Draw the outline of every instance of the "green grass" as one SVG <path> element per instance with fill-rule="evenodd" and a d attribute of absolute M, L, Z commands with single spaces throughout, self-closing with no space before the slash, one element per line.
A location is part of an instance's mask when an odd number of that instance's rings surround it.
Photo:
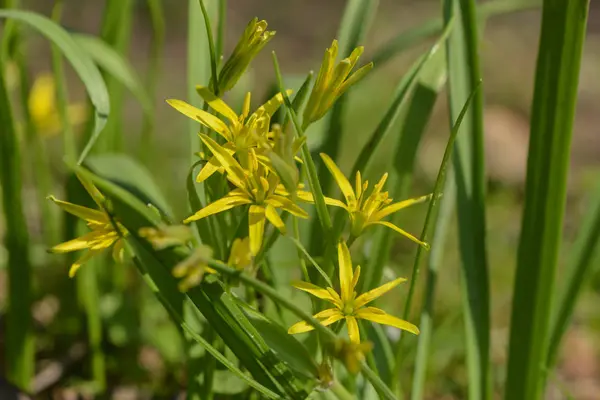
<path fill-rule="evenodd" d="M 566 184 L 570 158 L 570 152 L 582 50 L 586 29 L 589 1 L 568 1 L 546 0 L 543 7 L 541 35 L 539 46 L 531 121 L 531 135 L 528 158 L 525 200 L 514 290 L 505 399 L 542 399 L 546 380 L 545 366 L 550 342 L 552 311 L 567 189 Z"/>

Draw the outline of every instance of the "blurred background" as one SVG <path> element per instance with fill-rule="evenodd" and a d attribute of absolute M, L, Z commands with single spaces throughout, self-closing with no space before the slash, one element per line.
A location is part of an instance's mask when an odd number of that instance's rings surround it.
<path fill-rule="evenodd" d="M 488 248 L 491 272 L 494 382 L 503 382 L 516 247 L 518 242 L 529 130 L 528 124 L 541 11 L 533 10 L 495 17 L 486 22 L 481 47 L 486 108 L 485 112 L 486 146 L 489 182 L 488 205 Z M 142 398 L 143 393 L 173 394 L 182 379 L 177 333 L 159 306 L 151 302 L 142 303 L 144 319 L 132 311 L 139 299 L 107 288 L 100 307 L 105 322 L 105 348 L 110 387 L 116 388 L 120 398 Z M 292 79 L 318 68 L 324 50 L 336 35 L 345 2 L 341 0 L 229 0 L 225 56 L 229 54 L 248 21 L 255 16 L 268 21 L 269 28 L 278 32 L 244 77 L 244 85 L 253 90 L 255 106 L 265 95 L 274 77 L 269 51 L 276 50 L 284 73 Z M 46 390 L 57 398 L 67 398 L 85 390 L 85 334 L 75 311 L 75 281 L 67 278 L 65 265 L 58 264 L 47 254 L 37 204 L 25 204 L 34 250 L 36 297 L 34 309 L 41 367 L 57 362 L 66 369 Z M 161 74 L 156 93 L 156 126 L 152 153 L 147 164 L 176 209 L 186 210 L 184 179 L 190 164 L 187 121 L 164 102 L 165 98 L 187 98 L 186 65 L 187 1 L 163 1 L 166 21 L 166 39 L 160 67 Z M 588 195 L 600 175 L 600 3 L 592 1 L 588 35 L 584 50 L 574 136 L 562 259 L 566 261 L 575 229 L 579 226 Z M 456 232 L 451 233 L 439 287 L 428 391 L 429 399 L 464 399 L 465 374 Z M 600 399 L 600 276 L 598 272 L 579 302 L 573 324 L 565 340 L 559 368 L 550 380 L 549 398 Z M 428 43 L 404 52 L 351 91 L 344 129 L 341 166 L 346 172 L 384 112 L 397 82 Z M 398 33 L 441 15 L 439 0 L 382 0 L 364 45 L 366 50 L 359 63 L 366 63 L 377 48 Z M 431 190 L 449 131 L 446 100 L 443 94 L 439 99 L 421 149 L 413 192 L 418 195 Z M 149 43 L 153 33 L 145 1 L 137 1 L 128 58 L 142 77 L 148 69 Z M 99 34 L 104 2 L 88 0 L 66 0 L 62 24 L 72 31 Z M 32 77 L 51 71 L 49 44 L 45 39 L 29 31 L 28 53 Z M 128 151 L 137 155 L 142 113 L 138 103 L 128 94 L 124 133 Z M 407 241 L 396 242 L 391 266 L 405 276 L 411 272 L 414 247 Z M 48 136 L 45 143 L 51 155 L 52 174 L 64 175 L 60 137 Z M 74 102 L 86 100 L 83 88 L 67 65 L 70 98 Z M 50 15 L 53 1 L 24 1 L 23 7 Z M 423 214 L 407 211 L 405 223 L 409 231 L 419 232 Z M 0 247 L 0 311 L 3 306 L 6 255 Z M 384 144 L 375 160 L 390 160 L 393 146 Z M 389 296 L 389 311 L 401 310 L 402 300 Z M 367 175 L 373 179 L 381 175 L 384 164 L 374 165 Z M 25 198 L 36 190 L 30 179 L 26 184 Z M 131 334 L 140 323 L 142 335 Z"/>

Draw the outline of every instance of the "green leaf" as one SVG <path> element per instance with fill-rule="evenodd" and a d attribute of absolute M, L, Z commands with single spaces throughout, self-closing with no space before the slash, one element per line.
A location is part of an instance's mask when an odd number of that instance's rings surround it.
<path fill-rule="evenodd" d="M 245 311 L 252 323 L 260 333 L 269 347 L 279 356 L 282 361 L 286 362 L 289 366 L 305 376 L 313 379 L 318 378 L 318 368 L 316 363 L 310 354 L 307 348 L 293 336 L 287 333 L 287 330 L 267 319 L 261 314 L 245 307 Z"/>
<path fill-rule="evenodd" d="M 512 400 L 535 400 L 543 398 L 546 374 L 543 368 L 546 363 L 550 341 L 551 316 L 560 246 L 567 189 L 566 185 L 570 158 L 570 151 L 583 45 L 590 0 L 544 0 L 531 120 L 531 125 L 523 217 L 518 251 L 512 310 L 508 364 L 505 398 Z"/>
<path fill-rule="evenodd" d="M 0 125 L 2 129 L 0 136 L 0 181 L 5 228 L 4 242 L 7 252 L 8 279 L 7 286 L 8 291 L 7 306 L 5 347 L 6 351 L 7 379 L 12 383 L 27 391 L 30 387 L 34 371 L 34 359 L 35 351 L 32 321 L 30 312 L 32 304 L 31 267 L 29 251 L 29 235 L 23 205 L 25 200 L 22 194 L 21 157 L 21 151 L 13 117 L 12 110 L 5 82 L 5 63 L 0 59 Z"/>
<path fill-rule="evenodd" d="M 457 188 L 458 231 L 461 260 L 462 300 L 466 334 L 465 332 L 468 381 L 469 385 L 468 398 L 482 400 L 489 399 L 490 315 L 488 269 L 485 235 L 486 231 L 485 208 L 486 182 L 483 125 L 483 89 L 477 91 L 471 107 L 468 111 L 463 122 L 453 157 L 454 170 Z M 478 25 L 475 0 L 447 0 L 443 2 L 444 18 L 448 25 L 453 18 L 455 27 L 447 42 L 447 62 L 449 85 L 448 97 L 450 124 L 454 123 L 467 99 L 481 82 L 479 51 Z"/>
<path fill-rule="evenodd" d="M 91 35 L 83 34 L 74 34 L 73 37 L 79 45 L 100 68 L 108 73 L 131 92 L 137 99 L 140 103 L 145 114 L 152 113 L 152 107 L 150 98 L 136 71 L 131 65 L 127 59 L 100 38 Z"/>
<path fill-rule="evenodd" d="M 558 308 L 552 326 L 552 334 L 547 359 L 547 367 L 552 368 L 556 361 L 561 340 L 569 325 L 579 296 L 590 280 L 593 273 L 598 269 L 598 265 L 594 263 L 600 247 L 600 185 L 599 183 L 589 203 L 589 207 L 585 214 L 575 242 L 569 256 L 569 262 L 565 270 L 567 275 L 565 281 L 562 295 L 558 303 Z"/>
<path fill-rule="evenodd" d="M 450 177 L 446 182 L 444 188 L 444 195 L 440 201 L 439 212 L 435 225 L 434 233 L 431 245 L 432 249 L 427 264 L 427 278 L 425 292 L 425 299 L 422 307 L 419 326 L 420 332 L 418 339 L 417 352 L 411 391 L 411 400 L 419 400 L 424 398 L 428 362 L 431 356 L 430 351 L 430 346 L 433 332 L 434 298 L 438 280 L 438 271 L 444 260 L 444 253 L 446 241 L 450 223 L 454 213 L 456 201 L 455 197 L 456 189 L 454 178 Z"/>
<path fill-rule="evenodd" d="M 108 93 L 103 79 L 99 71 L 93 61 L 67 31 L 49 19 L 39 14 L 27 11 L 2 9 L 0 12 L 0 17 L 12 19 L 25 23 L 37 30 L 60 48 L 64 55 L 69 61 L 76 72 L 84 84 L 91 101 L 95 108 L 95 119 L 93 132 L 88 142 L 85 146 L 79 157 L 79 164 L 84 160 L 98 138 L 102 130 L 106 123 L 110 109 Z"/>
<path fill-rule="evenodd" d="M 215 370 L 213 378 L 213 384 L 212 388 L 215 393 L 226 395 L 233 395 L 238 394 L 246 390 L 248 387 L 247 383 L 243 380 L 229 371 L 225 370 Z"/>

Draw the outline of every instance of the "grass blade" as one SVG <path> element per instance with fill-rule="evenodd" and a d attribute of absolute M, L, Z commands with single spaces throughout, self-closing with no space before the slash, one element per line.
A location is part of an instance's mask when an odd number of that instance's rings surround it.
<path fill-rule="evenodd" d="M 531 121 L 531 131 L 527 169 L 525 200 L 515 277 L 505 398 L 513 400 L 534 400 L 543 398 L 545 378 L 545 366 L 550 336 L 550 323 L 558 257 L 560 246 L 566 197 L 566 184 L 582 51 L 585 35 L 589 4 L 589 0 L 544 0 Z"/>
<path fill-rule="evenodd" d="M 575 308 L 577 301 L 582 290 L 590 279 L 591 275 L 598 266 L 593 264 L 598 251 L 600 240 L 600 183 L 596 189 L 590 203 L 590 208 L 583 219 L 583 225 L 580 229 L 572 250 L 569 263 L 566 268 L 567 276 L 563 294 L 558 304 L 558 310 L 554 320 L 546 364 L 549 369 L 554 366 L 562 338 L 567 329 Z"/>
<path fill-rule="evenodd" d="M 29 389 L 34 371 L 34 340 L 31 316 L 32 289 L 31 284 L 31 267 L 29 255 L 29 235 L 23 209 L 24 199 L 22 195 L 21 168 L 21 155 L 10 102 L 5 84 L 4 73 L 5 69 L 4 60 L 0 60 L 0 125 L 2 129 L 0 136 L 0 185 L 2 189 L 2 200 L 6 232 L 4 240 L 8 255 L 8 287 L 5 349 L 6 347 L 7 377 L 10 382 L 24 390 Z"/>
<path fill-rule="evenodd" d="M 134 2 L 133 0 L 107 0 L 105 4 L 101 32 L 101 38 L 115 53 L 123 57 L 127 55 L 131 38 L 131 31 Z M 105 72 L 103 76 L 105 77 L 111 101 L 111 114 L 108 119 L 103 136 L 99 142 L 97 150 L 101 152 L 108 152 L 122 151 L 123 147 L 124 109 L 124 89 L 122 84 L 118 80 L 117 76 Z M 110 64 L 111 60 L 107 59 L 106 62 Z"/>
<path fill-rule="evenodd" d="M 427 368 L 430 354 L 430 348 L 433 326 L 433 317 L 434 313 L 433 309 L 435 292 L 438 278 L 437 274 L 443 260 L 444 249 L 449 226 L 455 207 L 455 202 L 456 188 L 454 179 L 451 177 L 445 181 L 444 191 L 444 195 L 440 203 L 439 214 L 436 221 L 432 243 L 432 249 L 428 261 L 427 280 L 425 292 L 425 300 L 421 311 L 419 327 L 420 331 L 417 348 L 416 361 L 412 383 L 411 392 L 411 400 L 419 400 L 424 398 Z"/>
<path fill-rule="evenodd" d="M 475 89 L 467 99 L 456 120 L 452 128 L 439 169 L 431 198 L 420 237 L 421 241 L 426 242 L 430 230 L 430 226 L 437 211 L 439 200 L 442 194 L 442 190 L 446 177 L 446 173 L 451 156 L 454 150 L 456 140 L 462 124 L 472 103 L 476 97 L 479 87 L 475 87 Z M 424 250 L 422 246 L 418 246 L 411 276 L 409 290 L 404 308 L 403 319 L 408 320 L 412 319 L 410 316 L 412 302 L 420 270 L 420 262 Z M 396 360 L 393 377 L 398 380 L 401 365 L 402 353 L 402 340 L 407 335 L 401 335 L 396 346 Z"/>
<path fill-rule="evenodd" d="M 103 78 L 94 63 L 73 39 L 70 34 L 61 27 L 49 19 L 41 15 L 29 11 L 13 10 L 5 10 L 0 10 L 0 18 L 7 18 L 26 23 L 38 31 L 59 47 L 74 69 L 84 84 L 91 101 L 95 108 L 95 119 L 93 132 L 91 136 L 80 155 L 78 162 L 81 163 L 85 158 L 98 138 L 102 130 L 106 123 L 110 109 L 108 93 Z"/>
<path fill-rule="evenodd" d="M 488 270 L 485 237 L 485 187 L 486 183 L 483 138 L 483 90 L 478 90 L 475 96 L 472 107 L 467 114 L 462 127 L 464 133 L 459 137 L 454 155 L 454 168 L 457 185 L 457 201 L 459 221 L 458 225 L 462 272 L 463 309 L 466 333 L 469 398 L 483 400 L 489 397 L 489 376 L 490 318 Z M 447 24 L 454 17 L 455 27 L 447 42 L 447 60 L 449 79 L 449 110 L 451 121 L 455 121 L 466 99 L 480 82 L 478 27 L 475 0 L 444 0 L 444 18 Z"/>

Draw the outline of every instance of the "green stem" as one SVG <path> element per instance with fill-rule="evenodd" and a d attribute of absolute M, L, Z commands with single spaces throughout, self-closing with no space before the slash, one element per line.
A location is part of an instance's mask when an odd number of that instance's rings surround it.
<path fill-rule="evenodd" d="M 217 59 L 218 55 L 216 54 L 215 47 L 212 30 L 208 13 L 203 0 L 198 0 L 200 5 L 204 20 L 205 24 L 209 48 L 210 56 L 210 62 L 212 75 L 213 89 L 215 96 L 219 97 L 219 90 L 217 70 Z"/>
<path fill-rule="evenodd" d="M 340 382 L 336 380 L 336 382 L 335 380 L 330 388 L 331 392 L 336 396 L 338 400 L 356 400 L 356 397 L 349 392 L 348 391 Z"/>

